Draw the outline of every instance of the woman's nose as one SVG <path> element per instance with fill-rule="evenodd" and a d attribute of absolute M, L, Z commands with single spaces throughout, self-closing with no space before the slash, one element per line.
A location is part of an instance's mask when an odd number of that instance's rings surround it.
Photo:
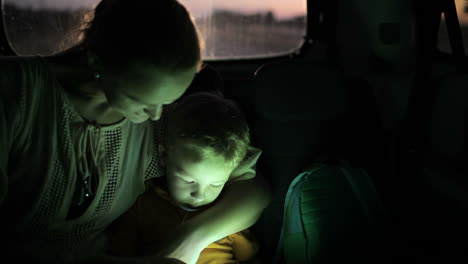
<path fill-rule="evenodd" d="M 145 109 L 145 111 L 148 115 L 151 120 L 156 121 L 160 119 L 162 111 L 162 105 L 159 105 L 152 108 L 149 108 Z"/>

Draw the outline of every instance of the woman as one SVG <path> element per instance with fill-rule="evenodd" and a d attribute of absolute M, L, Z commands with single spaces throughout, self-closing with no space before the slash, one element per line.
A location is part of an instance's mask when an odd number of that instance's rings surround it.
<path fill-rule="evenodd" d="M 133 204 L 137 196 L 144 191 L 144 180 L 158 176 L 156 136 L 153 129 L 162 112 L 162 107 L 178 99 L 190 84 L 200 65 L 200 47 L 197 33 L 189 14 L 183 6 L 174 0 L 141 0 L 133 3 L 121 0 L 103 0 L 96 8 L 94 18 L 85 32 L 83 41 L 77 46 L 53 57 L 15 58 L 1 59 L 0 67 L 0 146 L 3 151 L 0 157 L 0 208 L 2 215 L 0 222 L 0 237 L 8 246 L 5 252 L 6 261 L 30 260 L 50 262 L 78 262 L 87 260 L 114 263 L 166 263 L 171 258 L 193 264 L 204 247 L 221 238 L 249 227 L 255 222 L 268 202 L 268 192 L 258 180 L 240 182 L 228 188 L 217 205 L 185 223 L 158 254 L 166 260 L 156 256 L 145 260 L 131 259 L 119 259 L 101 255 L 105 246 L 102 231 L 115 219 Z M 219 208 L 232 207 L 228 214 Z"/>

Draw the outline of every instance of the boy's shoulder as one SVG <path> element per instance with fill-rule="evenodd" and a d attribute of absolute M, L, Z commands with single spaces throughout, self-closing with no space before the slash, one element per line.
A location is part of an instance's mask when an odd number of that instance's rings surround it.
<path fill-rule="evenodd" d="M 145 191 L 140 197 L 146 196 L 150 196 L 154 195 L 163 196 L 165 197 L 168 193 L 166 185 L 165 177 L 156 177 L 158 178 L 153 178 L 149 180 L 145 181 Z"/>
<path fill-rule="evenodd" d="M 140 210 L 143 209 L 143 212 L 149 208 L 147 207 L 157 207 L 163 204 L 172 204 L 172 201 L 168 192 L 160 182 L 158 177 L 154 179 L 148 180 L 145 183 L 145 191 L 139 196 L 137 200 L 136 205 Z"/>

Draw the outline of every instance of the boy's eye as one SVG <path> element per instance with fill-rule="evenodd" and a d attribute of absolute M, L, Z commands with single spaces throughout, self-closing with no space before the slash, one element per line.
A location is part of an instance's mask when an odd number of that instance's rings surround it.
<path fill-rule="evenodd" d="M 188 184 L 192 184 L 196 182 L 192 180 L 188 180 L 181 178 L 180 178 L 182 181 Z"/>
<path fill-rule="evenodd" d="M 210 186 L 217 188 L 221 187 L 222 186 L 224 185 L 222 184 L 213 184 Z"/>

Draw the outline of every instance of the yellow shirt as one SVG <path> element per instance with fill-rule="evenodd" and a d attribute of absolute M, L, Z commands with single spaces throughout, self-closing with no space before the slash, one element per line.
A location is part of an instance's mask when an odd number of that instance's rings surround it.
<path fill-rule="evenodd" d="M 167 192 L 156 186 L 150 186 L 146 192 L 140 197 L 130 210 L 123 215 L 115 222 L 111 226 L 108 230 L 110 241 L 110 254 L 120 256 L 134 257 L 143 255 L 145 249 L 149 246 L 157 246 L 161 239 L 167 236 L 170 236 L 177 226 L 201 211 L 189 212 L 182 210 L 174 204 L 169 197 Z M 226 237 L 211 244 L 201 252 L 197 264 L 220 264 L 237 263 L 248 260 L 254 256 L 257 251 L 258 247 L 255 240 L 248 230 L 245 230 Z"/>

